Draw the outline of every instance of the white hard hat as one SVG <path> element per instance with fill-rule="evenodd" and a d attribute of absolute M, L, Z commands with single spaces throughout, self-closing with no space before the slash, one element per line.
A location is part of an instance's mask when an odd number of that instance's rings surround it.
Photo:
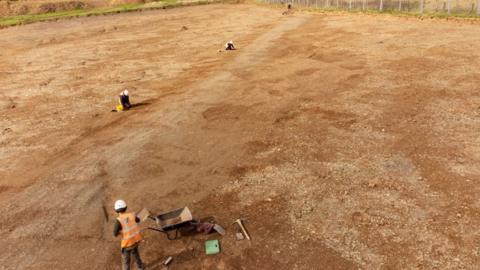
<path fill-rule="evenodd" d="M 126 88 L 123 92 L 122 91 L 123 95 L 128 96 L 129 93 L 127 89 Z"/>
<path fill-rule="evenodd" d="M 120 209 L 126 208 L 127 206 L 125 201 L 123 200 L 117 200 L 114 205 L 115 212 L 116 211 Z"/>

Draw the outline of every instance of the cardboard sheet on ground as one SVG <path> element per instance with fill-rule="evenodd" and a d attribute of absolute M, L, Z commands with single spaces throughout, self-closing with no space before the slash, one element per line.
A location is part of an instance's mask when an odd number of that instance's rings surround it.
<path fill-rule="evenodd" d="M 150 216 L 150 212 L 145 208 L 143 208 L 137 215 L 137 216 L 141 221 L 142 222 L 146 220 Z"/>

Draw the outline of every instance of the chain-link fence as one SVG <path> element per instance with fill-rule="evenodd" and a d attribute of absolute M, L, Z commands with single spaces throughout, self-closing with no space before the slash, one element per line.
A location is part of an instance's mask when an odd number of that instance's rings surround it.
<path fill-rule="evenodd" d="M 432 13 L 443 14 L 480 16 L 480 0 L 289 0 L 262 0 L 263 2 L 271 4 L 284 5 L 289 3 L 295 6 L 324 9 L 364 10 L 393 11 L 401 12 L 422 13 Z"/>

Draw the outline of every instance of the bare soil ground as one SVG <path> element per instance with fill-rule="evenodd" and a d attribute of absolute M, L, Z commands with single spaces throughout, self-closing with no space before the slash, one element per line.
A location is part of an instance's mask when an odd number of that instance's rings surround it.
<path fill-rule="evenodd" d="M 151 269 L 162 269 L 161 262 L 168 256 L 175 257 L 170 269 L 477 269 L 480 264 L 480 165 L 480 50 L 480 28 L 476 24 L 391 17 L 387 16 L 295 14 L 283 17 L 280 10 L 248 5 L 212 5 L 33 24 L 0 30 L 0 204 L 2 208 L 0 265 L 5 269 L 120 269 L 119 239 L 112 237 L 114 200 L 123 197 L 134 211 L 146 207 L 157 213 L 188 205 L 197 218 L 212 216 L 229 231 L 225 237 L 196 235 L 169 242 L 163 234 L 147 231 L 140 252 Z M 112 113 L 116 95 L 127 86 L 133 102 L 140 104 L 129 112 Z M 233 220 L 244 216 L 253 241 L 235 241 Z M 214 256 L 204 256 L 203 240 L 220 237 L 222 253 Z M 230 53 L 217 51 L 232 38 L 239 49 Z"/>
<path fill-rule="evenodd" d="M 109 7 L 124 4 L 129 4 L 151 2 L 144 0 L 0 0 L 0 16 L 10 16 L 30 14 L 39 14 L 51 12 L 58 12 L 79 9 L 85 9 L 99 7 Z"/>

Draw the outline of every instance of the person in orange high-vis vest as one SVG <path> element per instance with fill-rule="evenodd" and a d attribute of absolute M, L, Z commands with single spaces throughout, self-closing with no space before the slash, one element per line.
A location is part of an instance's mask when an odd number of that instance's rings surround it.
<path fill-rule="evenodd" d="M 122 270 L 130 270 L 131 260 L 131 256 L 133 256 L 135 260 L 138 269 L 143 270 L 144 266 L 139 254 L 138 247 L 139 242 L 142 240 L 142 237 L 139 224 L 140 220 L 134 213 L 126 213 L 127 206 L 124 200 L 117 200 L 115 203 L 115 210 L 118 214 L 115 225 L 114 230 L 114 236 L 118 236 L 120 233 L 122 238 L 121 242 L 122 264 Z"/>

